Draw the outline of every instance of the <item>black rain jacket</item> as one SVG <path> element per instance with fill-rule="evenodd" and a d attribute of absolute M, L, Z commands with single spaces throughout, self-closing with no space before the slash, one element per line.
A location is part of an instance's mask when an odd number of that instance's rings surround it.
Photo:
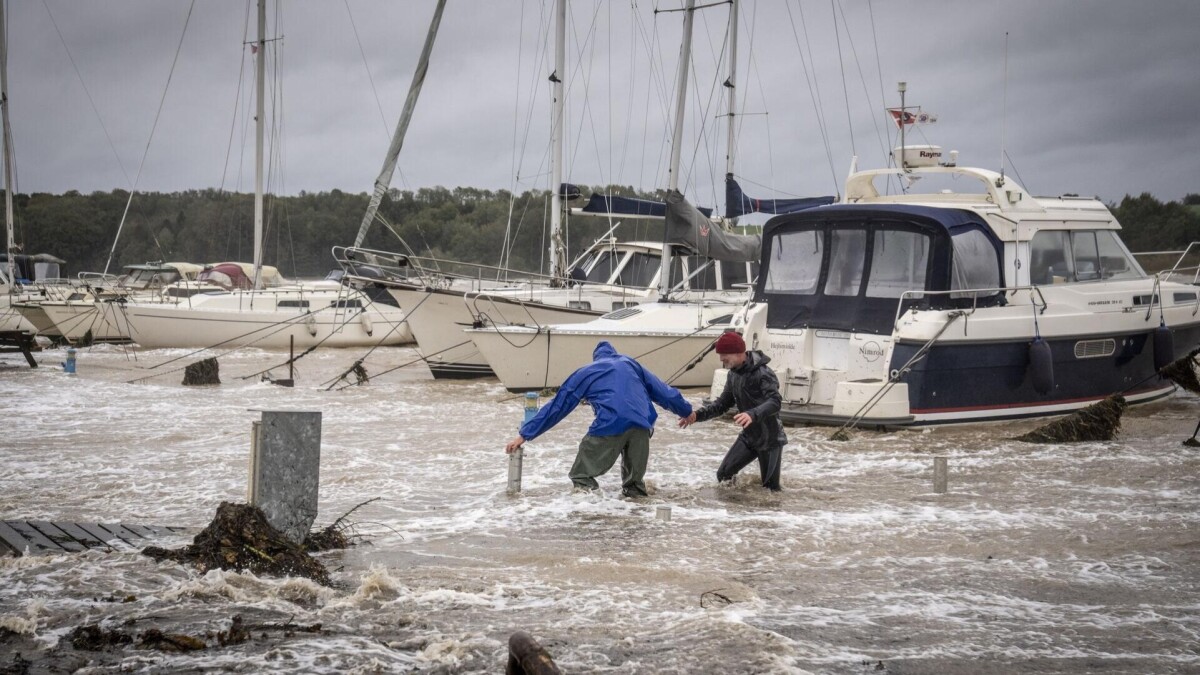
<path fill-rule="evenodd" d="M 747 351 L 747 358 L 743 365 L 729 371 L 723 392 L 717 399 L 697 410 L 697 421 L 704 421 L 720 416 L 736 404 L 737 411 L 749 413 L 754 421 L 740 433 L 740 437 L 749 448 L 759 451 L 778 445 L 787 444 L 787 438 L 779 419 L 779 413 L 782 401 L 777 376 L 768 365 L 770 358 L 758 350 Z"/>

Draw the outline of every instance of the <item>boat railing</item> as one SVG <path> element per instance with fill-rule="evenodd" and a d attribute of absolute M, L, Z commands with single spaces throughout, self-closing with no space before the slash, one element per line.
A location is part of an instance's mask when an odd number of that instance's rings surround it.
<path fill-rule="evenodd" d="M 992 297 L 999 293 L 1012 296 L 1021 291 L 1030 291 L 1032 303 L 1040 315 L 1044 313 L 1048 306 L 1040 287 L 1035 284 L 1025 286 L 1016 286 L 973 289 L 958 289 L 937 291 L 929 290 L 907 290 L 901 293 L 893 323 L 893 330 L 897 329 L 901 317 L 911 309 L 918 308 L 911 302 L 923 299 L 927 296 L 944 296 L 953 295 L 957 298 L 971 297 L 972 301 L 970 308 L 956 307 L 946 307 L 945 311 L 963 311 L 965 316 L 971 316 L 978 308 L 978 301 L 980 297 Z"/>
<path fill-rule="evenodd" d="M 554 277 L 537 273 L 520 271 L 479 263 L 473 263 L 354 247 L 338 247 L 333 248 L 334 259 L 349 276 L 364 280 L 378 280 L 387 282 L 414 283 L 432 287 L 444 287 L 465 284 L 474 289 L 482 289 L 487 285 L 551 285 L 556 281 Z"/>
<path fill-rule="evenodd" d="M 1160 273 L 1164 281 L 1168 281 L 1193 285 L 1200 285 L 1200 240 L 1189 244 L 1171 268 Z M 1184 266 L 1184 262 L 1195 262 L 1196 264 Z M 1189 256 L 1193 256 L 1195 260 L 1189 260 Z"/>

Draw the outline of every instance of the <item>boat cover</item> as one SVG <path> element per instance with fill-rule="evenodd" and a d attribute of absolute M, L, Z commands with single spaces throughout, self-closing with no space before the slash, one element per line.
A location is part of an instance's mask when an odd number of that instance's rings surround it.
<path fill-rule="evenodd" d="M 699 255 L 726 262 L 758 262 L 761 246 L 761 236 L 756 234 L 750 235 L 740 235 L 724 230 L 687 201 L 679 191 L 669 191 L 666 200 L 666 224 L 669 243 L 685 246 Z"/>
<path fill-rule="evenodd" d="M 970 210 L 898 204 L 836 204 L 772 218 L 764 227 L 761 271 L 755 286 L 755 301 L 768 303 L 767 325 L 772 328 L 818 328 L 891 335 L 901 297 L 875 297 L 868 295 L 875 234 L 881 231 L 915 232 L 929 236 L 924 291 L 946 291 L 1003 287 L 1002 244 L 980 216 Z M 845 277 L 845 266 L 831 265 L 835 246 L 824 245 L 818 254 L 822 257 L 819 278 L 813 281 L 811 290 L 770 289 L 771 265 L 786 258 L 784 235 L 814 231 L 825 241 L 831 231 L 854 231 L 865 231 L 863 250 L 851 256 L 862 267 L 849 276 L 859 278 L 856 293 L 826 294 L 831 275 Z M 982 293 L 951 293 L 904 299 L 905 305 L 936 309 L 1003 304 L 1003 292 Z"/>
<path fill-rule="evenodd" d="M 734 218 L 750 213 L 787 214 L 834 203 L 837 198 L 833 196 L 783 199 L 757 199 L 747 196 L 742 190 L 732 174 L 726 174 L 726 208 L 725 217 Z"/>
<path fill-rule="evenodd" d="M 667 208 L 665 202 L 635 198 L 603 195 L 594 192 L 587 204 L 580 211 L 584 213 L 602 215 L 608 214 L 616 216 L 620 215 L 650 217 L 665 217 Z M 711 216 L 713 209 L 701 207 L 697 209 L 706 217 Z"/>

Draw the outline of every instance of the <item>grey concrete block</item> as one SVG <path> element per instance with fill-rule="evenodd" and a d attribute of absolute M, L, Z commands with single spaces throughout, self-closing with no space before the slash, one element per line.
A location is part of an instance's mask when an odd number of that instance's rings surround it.
<path fill-rule="evenodd" d="M 263 511 L 269 523 L 295 543 L 302 543 L 317 515 L 319 479 L 321 428 L 321 413 L 306 411 L 262 411 L 261 421 L 256 423 L 257 433 L 251 445 L 249 501 Z"/>

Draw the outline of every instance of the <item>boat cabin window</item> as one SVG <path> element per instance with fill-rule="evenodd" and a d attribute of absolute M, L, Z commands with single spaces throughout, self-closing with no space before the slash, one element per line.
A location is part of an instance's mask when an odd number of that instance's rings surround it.
<path fill-rule="evenodd" d="M 661 265 L 661 259 L 659 255 L 653 255 L 643 252 L 635 252 L 630 255 L 628 260 L 619 273 L 615 281 L 617 285 L 636 287 L 650 287 Z"/>
<path fill-rule="evenodd" d="M 969 230 L 955 234 L 952 238 L 953 254 L 951 284 L 951 290 L 976 289 L 993 289 L 1001 287 L 1001 279 L 995 249 L 988 237 L 980 230 Z M 950 293 L 951 298 L 971 297 L 973 293 Z"/>
<path fill-rule="evenodd" d="M 721 278 L 722 288 L 728 290 L 738 288 L 737 284 L 745 284 L 749 282 L 757 272 L 757 263 L 750 263 L 753 271 L 749 276 L 746 263 L 737 263 L 723 262 L 721 266 Z"/>
<path fill-rule="evenodd" d="M 687 272 L 690 277 L 687 285 L 693 290 L 717 290 L 718 268 L 718 263 L 706 257 L 693 255 L 686 258 Z"/>
<path fill-rule="evenodd" d="M 37 262 L 34 264 L 35 276 L 38 281 L 52 279 L 56 279 L 61 277 L 60 267 L 58 263 L 50 262 Z"/>
<path fill-rule="evenodd" d="M 1144 274 L 1113 232 L 1108 230 L 1080 230 L 1076 231 L 1054 230 L 1042 230 L 1035 234 L 1030 245 L 1030 283 L 1037 285 L 1090 281 L 1104 279 L 1142 278 Z"/>
<path fill-rule="evenodd" d="M 829 296 L 857 296 L 862 285 L 866 246 L 866 231 L 855 229 L 835 229 L 830 232 L 829 240 L 830 256 L 829 268 L 824 293 Z"/>
<path fill-rule="evenodd" d="M 819 230 L 784 233 L 777 236 L 772 248 L 772 255 L 764 290 L 769 293 L 782 293 L 804 295 L 811 295 L 815 293 L 822 266 L 824 232 Z"/>
<path fill-rule="evenodd" d="M 866 297 L 887 298 L 900 298 L 905 291 L 925 289 L 930 246 L 930 238 L 926 235 L 915 232 L 891 230 L 876 230 L 874 237 L 871 271 L 866 290 Z"/>
<path fill-rule="evenodd" d="M 602 251 L 597 255 L 593 265 L 588 272 L 586 280 L 591 283 L 604 284 L 608 284 L 621 261 L 622 253 L 613 251 Z"/>

